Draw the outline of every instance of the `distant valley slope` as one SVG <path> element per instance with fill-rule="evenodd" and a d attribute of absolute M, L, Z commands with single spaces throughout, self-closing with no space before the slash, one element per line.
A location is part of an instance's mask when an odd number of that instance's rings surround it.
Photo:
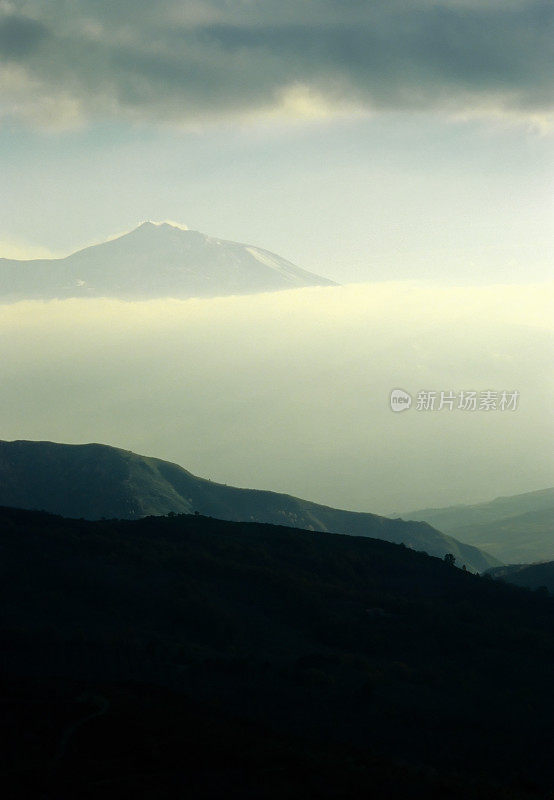
<path fill-rule="evenodd" d="M 370 537 L 398 543 L 440 557 L 448 553 L 454 554 L 458 563 L 474 571 L 482 571 L 501 562 L 477 548 L 460 542 L 425 523 L 389 519 L 378 515 L 340 510 L 274 492 L 234 488 L 197 477 L 178 465 L 100 444 L 68 445 L 49 442 L 16 441 L 0 443 L 0 505 L 31 509 L 40 509 L 68 517 L 92 519 L 109 518 L 140 518 L 145 516 L 195 512 L 225 520 L 263 522 L 298 528 Z"/>
<path fill-rule="evenodd" d="M 400 516 L 404 519 L 424 521 L 461 540 L 482 548 L 505 563 L 516 563 L 554 560 L 554 487 L 542 490 L 511 496 L 497 498 L 491 501 L 473 505 L 461 505 L 442 508 L 428 508 L 415 511 L 403 512 Z"/>
<path fill-rule="evenodd" d="M 268 292 L 307 286 L 334 285 L 332 281 L 299 268 L 283 258 L 261 248 L 210 237 L 197 231 L 187 230 L 165 223 L 145 222 L 134 230 L 115 239 L 83 249 L 64 258 L 23 261 L 0 259 L 0 301 L 9 302 L 25 299 L 112 297 L 130 300 L 166 297 L 185 298 Z"/>
<path fill-rule="evenodd" d="M 523 587 L 533 589 L 546 588 L 550 593 L 554 594 L 554 561 L 534 564 L 518 564 L 501 567 L 495 567 L 486 573 L 495 578 L 502 579 L 510 583 Z"/>

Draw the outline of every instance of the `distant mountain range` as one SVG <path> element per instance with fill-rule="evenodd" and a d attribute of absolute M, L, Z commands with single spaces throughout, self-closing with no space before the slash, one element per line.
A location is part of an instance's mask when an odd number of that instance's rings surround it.
<path fill-rule="evenodd" d="M 24 299 L 82 298 L 105 296 L 131 300 L 166 297 L 185 298 L 268 292 L 299 287 L 336 285 L 332 281 L 302 269 L 281 257 L 261 248 L 207 236 L 197 231 L 188 230 L 165 223 L 145 222 L 134 230 L 115 239 L 80 250 L 64 258 L 23 261 L 0 259 L 0 300 L 11 302 Z"/>
<path fill-rule="evenodd" d="M 497 579 L 500 579 L 519 586 L 535 590 L 543 587 L 554 595 L 554 561 L 532 564 L 515 564 L 492 568 L 486 573 Z"/>
<path fill-rule="evenodd" d="M 460 566 L 479 572 L 502 562 L 477 548 L 461 542 L 435 529 L 425 522 L 394 520 L 369 513 L 360 513 L 335 509 L 286 495 L 267 491 L 234 488 L 197 477 L 178 465 L 100 444 L 73 445 L 28 441 L 4 442 L 0 443 L 0 505 L 43 510 L 69 517 L 90 519 L 117 518 L 135 519 L 147 516 L 198 512 L 204 515 L 231 521 L 254 521 L 310 530 L 340 533 L 375 538 L 397 543 L 440 557 L 452 552 Z"/>
<path fill-rule="evenodd" d="M 440 508 L 430 508 L 406 512 L 399 515 L 404 519 L 425 521 L 446 533 L 485 550 L 505 563 L 544 561 L 554 559 L 554 487 L 512 496 L 497 498 L 491 501 L 473 505 L 463 505 Z"/>

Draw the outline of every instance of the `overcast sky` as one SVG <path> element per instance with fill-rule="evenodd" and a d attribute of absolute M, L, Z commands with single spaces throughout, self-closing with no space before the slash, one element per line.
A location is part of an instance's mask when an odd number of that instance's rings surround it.
<path fill-rule="evenodd" d="M 157 1 L 127 0 L 0 0 L 0 163 L 2 174 L 0 205 L 0 255 L 18 257 L 64 254 L 150 219 L 173 219 L 212 235 L 258 244 L 339 281 L 417 278 L 472 283 L 546 279 L 552 259 L 552 3 L 541 0 L 232 0 Z"/>
<path fill-rule="evenodd" d="M 106 300 L 0 305 L 2 348 L 1 437 L 108 443 L 177 462 L 203 476 L 238 485 L 270 488 L 349 508 L 385 511 L 481 499 L 540 488 L 552 483 L 551 319 L 544 283 L 553 274 L 553 3 L 549 0 L 11 0 L 0 0 L 0 257 L 25 258 L 63 255 L 151 220 L 173 220 L 213 236 L 255 244 L 348 286 L 239 298 L 125 304 Z M 516 412 L 392 413 L 387 400 L 391 390 L 518 390 L 522 407 Z"/>

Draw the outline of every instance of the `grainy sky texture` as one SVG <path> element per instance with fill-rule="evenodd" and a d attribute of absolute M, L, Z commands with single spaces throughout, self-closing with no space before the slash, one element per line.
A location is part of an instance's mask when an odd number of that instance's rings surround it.
<path fill-rule="evenodd" d="M 0 203 L 0 257 L 22 257 L 63 254 L 133 227 L 144 219 L 174 219 L 211 235 L 253 243 L 278 252 L 303 267 L 342 281 L 420 278 L 454 282 L 545 280 L 552 258 L 552 143 L 554 6 L 546 0 L 255 0 L 164 0 L 154 3 L 137 0 L 0 0 L 0 163 L 3 187 Z"/>
<path fill-rule="evenodd" d="M 116 116 L 139 119 L 182 121 L 258 111 L 285 104 L 297 87 L 305 87 L 308 106 L 310 90 L 331 110 L 342 105 L 361 108 L 396 109 L 496 107 L 525 114 L 546 113 L 551 108 L 552 4 L 544 0 L 312 0 L 159 1 L 155 3 L 133 0 L 25 0 L 18 2 L 2 1 L 0 24 L 0 51 L 7 66 L 4 79 L 6 93 L 13 89 L 18 99 L 6 108 L 7 114 L 22 115 L 44 124 L 63 114 L 92 118 Z M 31 101 L 41 94 L 41 108 Z"/>
<path fill-rule="evenodd" d="M 53 438 L 64 442 L 97 440 L 172 459 L 201 474 L 231 483 L 263 486 L 349 507 L 373 511 L 467 500 L 544 487 L 553 471 L 548 438 L 552 389 L 545 385 L 552 351 L 546 328 L 545 283 L 551 278 L 553 262 L 554 4 L 545 0 L 99 0 L 0 0 L 0 257 L 27 258 L 64 254 L 132 228 L 144 220 L 174 220 L 213 236 L 258 245 L 343 284 L 364 283 L 365 287 L 173 305 L 97 303 L 3 307 L 3 314 L 2 438 Z M 515 415 L 393 415 L 385 403 L 395 384 L 407 389 L 519 389 L 523 408 Z"/>

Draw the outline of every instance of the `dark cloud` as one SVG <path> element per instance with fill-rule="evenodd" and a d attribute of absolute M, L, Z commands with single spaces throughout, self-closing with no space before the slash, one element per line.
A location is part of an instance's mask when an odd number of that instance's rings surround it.
<path fill-rule="evenodd" d="M 358 0 L 308 0 L 300 5 L 289 0 L 238 2 L 200 0 L 186 3 L 169 0 L 146 4 L 138 1 L 54 0 L 47 4 L 26 0 L 26 16 L 6 15 L 0 18 L 0 55 L 23 64 L 32 81 L 40 81 L 53 99 L 58 91 L 75 99 L 87 115 L 130 114 L 145 119 L 185 121 L 199 115 L 219 115 L 270 107 L 287 87 L 302 83 L 330 99 L 375 108 L 467 108 L 476 103 L 520 111 L 542 112 L 552 106 L 551 68 L 554 6 L 543 0 L 384 0 L 375 3 Z"/>
<path fill-rule="evenodd" d="M 18 59 L 27 57 L 35 51 L 47 34 L 47 30 L 43 24 L 38 21 L 21 16 L 11 14 L 0 17 L 0 57 L 8 59 Z"/>

